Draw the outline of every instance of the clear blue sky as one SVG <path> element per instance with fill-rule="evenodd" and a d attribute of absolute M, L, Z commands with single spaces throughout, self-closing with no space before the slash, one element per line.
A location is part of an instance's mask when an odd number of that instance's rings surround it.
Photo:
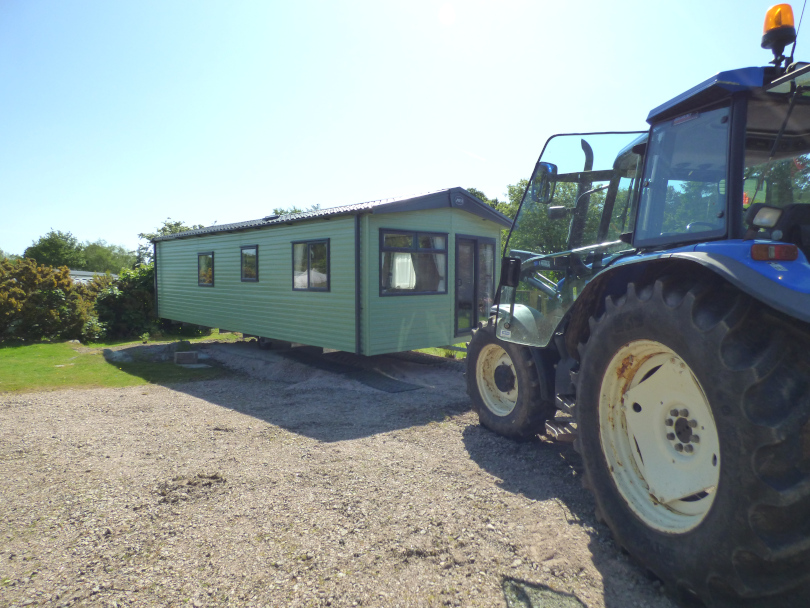
<path fill-rule="evenodd" d="M 138 233 L 152 231 L 166 218 L 207 225 L 258 218 L 278 207 L 334 206 L 458 186 L 479 188 L 489 196 L 503 198 L 506 186 L 528 176 L 547 136 L 558 132 L 644 129 L 647 111 L 721 70 L 768 63 L 771 54 L 759 47 L 767 0 L 604 1 L 486 0 L 158 1 L 0 0 L 0 250 L 18 254 L 51 229 L 69 231 L 81 241 L 101 239 L 135 249 Z M 797 59 L 810 59 L 810 23 L 799 34 Z M 793 2 L 797 23 L 802 3 Z"/>

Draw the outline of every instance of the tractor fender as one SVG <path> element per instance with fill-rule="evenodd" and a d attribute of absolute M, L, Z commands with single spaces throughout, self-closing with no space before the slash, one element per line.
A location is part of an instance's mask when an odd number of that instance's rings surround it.
<path fill-rule="evenodd" d="M 586 341 L 589 335 L 589 317 L 600 315 L 604 307 L 605 298 L 612 295 L 618 297 L 624 293 L 628 282 L 651 282 L 658 276 L 671 273 L 705 274 L 710 273 L 728 282 L 747 294 L 789 317 L 810 323 L 810 294 L 788 287 L 794 282 L 781 284 L 763 275 L 748 264 L 717 252 L 682 251 L 629 258 L 603 270 L 585 287 L 567 315 L 567 325 L 565 331 L 565 342 L 568 352 L 576 356 L 578 345 Z M 797 275 L 801 277 L 801 286 L 810 285 L 810 268 L 806 262 L 787 262 L 785 266 L 796 264 Z"/>
<path fill-rule="evenodd" d="M 810 322 L 810 265 L 799 261 L 774 264 L 783 269 L 785 275 L 771 278 L 753 268 L 750 264 L 721 253 L 696 251 L 671 254 L 673 258 L 693 261 L 711 270 L 745 293 L 762 302 L 770 307 L 791 317 L 806 322 Z M 757 262 L 767 269 L 769 274 L 775 274 L 772 265 L 765 262 Z M 777 282 L 783 278 L 784 282 Z"/>

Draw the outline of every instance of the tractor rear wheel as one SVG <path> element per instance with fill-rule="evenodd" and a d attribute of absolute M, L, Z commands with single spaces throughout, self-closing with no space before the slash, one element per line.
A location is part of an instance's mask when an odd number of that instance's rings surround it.
<path fill-rule="evenodd" d="M 494 323 L 478 325 L 467 347 L 467 390 L 481 425 L 502 436 L 518 439 L 524 439 L 535 435 L 543 430 L 545 421 L 554 415 L 555 409 L 548 396 L 546 370 L 538 370 L 529 347 L 508 343 L 495 338 Z"/>
<path fill-rule="evenodd" d="M 684 277 L 666 277 L 640 289 L 631 283 L 623 297 L 606 299 L 604 314 L 591 320 L 590 337 L 581 347 L 577 387 L 578 445 L 597 510 L 621 546 L 677 592 L 716 605 L 780 593 L 801 584 L 810 574 L 810 367 L 808 327 L 794 325 L 728 284 L 703 283 Z"/>

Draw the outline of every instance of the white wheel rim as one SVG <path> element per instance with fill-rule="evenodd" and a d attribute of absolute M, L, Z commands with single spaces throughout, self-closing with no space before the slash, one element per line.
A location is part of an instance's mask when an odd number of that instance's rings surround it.
<path fill-rule="evenodd" d="M 603 378 L 599 403 L 600 440 L 610 473 L 620 493 L 631 509 L 646 525 L 666 533 L 683 533 L 696 527 L 707 515 L 714 501 L 720 472 L 720 447 L 714 418 L 705 393 L 689 367 L 675 352 L 657 341 L 639 340 L 625 345 L 614 355 Z"/>
<path fill-rule="evenodd" d="M 476 377 L 479 393 L 486 407 L 497 416 L 502 417 L 507 416 L 515 409 L 518 393 L 517 379 L 513 362 L 505 350 L 496 344 L 487 344 L 482 348 L 476 363 Z M 514 380 L 510 390 L 501 390 L 496 383 L 496 370 L 501 366 L 507 366 Z"/>

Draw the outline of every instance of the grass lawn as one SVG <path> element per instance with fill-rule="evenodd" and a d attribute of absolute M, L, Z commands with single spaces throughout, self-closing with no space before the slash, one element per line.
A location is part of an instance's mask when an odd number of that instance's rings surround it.
<path fill-rule="evenodd" d="M 73 343 L 55 343 L 18 346 L 0 346 L 0 393 L 51 390 L 71 387 L 82 388 L 136 386 L 150 383 L 161 384 L 211 379 L 225 374 L 225 370 L 216 366 L 200 369 L 183 368 L 170 362 L 162 363 L 143 362 L 125 363 L 110 363 L 105 360 L 102 353 L 104 348 L 126 344 L 139 345 L 141 341 L 84 345 Z M 222 334 L 189 339 L 183 338 L 192 342 L 213 338 L 234 341 L 240 338 L 242 334 Z"/>
<path fill-rule="evenodd" d="M 426 348 L 415 351 L 427 354 L 452 359 L 466 359 L 466 352 L 455 351 L 444 348 Z M 466 342 L 463 342 L 453 345 L 457 347 L 466 348 Z"/>
<path fill-rule="evenodd" d="M 191 337 L 180 334 L 150 334 L 148 341 L 149 344 L 156 344 L 181 341 L 185 341 L 193 343 L 210 340 L 215 340 L 218 342 L 235 342 L 241 340 L 243 335 L 237 332 L 222 332 L 218 329 L 212 329 L 211 334 L 195 337 Z M 138 339 L 127 339 L 114 341 L 94 343 L 89 343 L 83 346 L 97 348 L 107 348 L 129 344 L 136 345 L 142 341 Z"/>

